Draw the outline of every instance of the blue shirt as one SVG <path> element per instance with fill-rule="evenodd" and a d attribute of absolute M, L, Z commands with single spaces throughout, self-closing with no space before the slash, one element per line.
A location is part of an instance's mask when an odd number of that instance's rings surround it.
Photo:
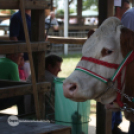
<path fill-rule="evenodd" d="M 10 25 L 9 30 L 10 28 L 10 37 L 18 37 L 16 38 L 20 41 L 25 41 L 25 37 L 23 25 L 21 14 L 21 13 L 19 10 L 18 12 L 14 13 L 11 18 L 10 21 Z M 27 25 L 30 39 L 31 41 L 31 16 L 30 16 L 27 14 L 25 14 L 26 18 Z M 28 60 L 28 56 L 27 53 L 24 53 L 24 60 Z"/>
<path fill-rule="evenodd" d="M 112 112 L 112 129 L 117 126 L 122 122 L 122 116 L 121 111 L 116 111 L 118 112 Z"/>
<path fill-rule="evenodd" d="M 121 21 L 124 26 L 133 31 L 134 31 L 134 7 L 125 12 L 123 16 L 122 17 Z"/>
<path fill-rule="evenodd" d="M 22 19 L 21 14 L 21 12 L 19 11 L 15 13 L 14 13 L 11 18 L 10 21 L 10 28 L 9 26 L 10 30 L 10 37 L 18 37 L 16 38 L 20 41 L 25 41 L 25 36 L 24 32 Z M 25 14 L 27 23 L 28 30 L 30 38 L 31 40 L 31 17 L 29 15 Z"/>
<path fill-rule="evenodd" d="M 58 23 L 56 18 L 51 19 L 51 25 L 50 22 L 50 16 L 48 16 L 45 20 L 45 28 L 46 30 L 53 26 L 58 26 Z M 50 25 L 50 26 L 49 27 L 49 25 Z"/>

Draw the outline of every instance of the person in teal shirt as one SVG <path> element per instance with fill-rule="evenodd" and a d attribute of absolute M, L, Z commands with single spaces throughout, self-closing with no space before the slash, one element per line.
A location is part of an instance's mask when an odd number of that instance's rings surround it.
<path fill-rule="evenodd" d="M 0 79 L 4 80 L 19 81 L 20 81 L 19 76 L 18 65 L 23 54 L 22 53 L 18 53 L 16 54 L 10 54 L 6 55 L 6 58 L 0 58 Z M 10 107 L 16 104 L 18 108 L 18 114 L 24 114 L 24 101 L 23 96 L 16 96 L 14 97 L 7 98 L 1 99 L 0 100 L 0 110 L 2 110 Z"/>

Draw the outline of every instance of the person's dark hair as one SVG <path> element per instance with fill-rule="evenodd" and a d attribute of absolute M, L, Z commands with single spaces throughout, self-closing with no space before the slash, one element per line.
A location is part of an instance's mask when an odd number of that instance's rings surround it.
<path fill-rule="evenodd" d="M 130 4 L 129 0 L 122 0 L 121 9 L 124 5 L 124 3 Z"/>
<path fill-rule="evenodd" d="M 45 68 L 48 69 L 48 65 L 52 65 L 50 66 L 54 67 L 58 61 L 59 62 L 61 63 L 63 61 L 62 58 L 56 55 L 49 55 L 51 56 L 47 56 L 45 59 Z"/>

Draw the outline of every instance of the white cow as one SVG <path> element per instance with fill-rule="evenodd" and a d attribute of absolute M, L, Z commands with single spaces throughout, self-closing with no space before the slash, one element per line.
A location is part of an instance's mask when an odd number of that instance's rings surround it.
<path fill-rule="evenodd" d="M 105 82 L 101 79 L 99 78 L 101 77 L 107 80 L 107 79 L 112 78 L 117 69 L 119 65 L 130 51 L 133 50 L 134 46 L 134 32 L 133 32 L 122 26 L 120 20 L 114 17 L 113 17 L 106 19 L 103 23 L 95 32 L 84 44 L 82 51 L 82 57 L 84 57 L 78 64 L 75 71 L 64 81 L 63 86 L 64 92 L 64 96 L 70 99 L 78 102 L 81 101 L 85 101 L 89 99 L 93 99 L 102 103 L 108 105 L 108 108 L 116 108 L 123 107 L 125 102 L 126 103 L 130 106 L 127 108 L 131 108 L 134 107 L 133 103 L 128 101 L 129 100 L 124 97 L 126 93 L 129 96 L 134 97 L 134 92 L 133 94 L 132 89 L 134 89 L 134 75 L 133 70 L 130 70 L 134 64 L 133 62 L 127 65 L 127 70 L 126 67 L 125 67 L 120 66 L 124 69 L 121 69 L 121 75 L 117 75 L 117 78 L 115 78 L 114 86 L 112 86 L 112 81 L 111 84 L 109 82 Z M 119 88 L 121 88 L 121 94 L 119 93 L 117 94 Z M 128 118 L 130 117 L 130 113 L 127 117 Z M 128 110 L 130 110 L 132 115 L 132 110 L 128 109 Z M 90 60 L 86 59 L 90 57 Z M 101 65 L 97 64 L 101 62 Z M 113 103 L 110 106 L 109 103 Z M 126 91 L 126 88 L 130 88 L 128 89 Z M 118 70 L 118 74 L 120 74 Z M 132 98 L 130 98 L 131 100 L 132 102 Z M 134 58 L 133 54 L 132 55 Z M 90 75 L 88 74 L 91 73 Z"/>

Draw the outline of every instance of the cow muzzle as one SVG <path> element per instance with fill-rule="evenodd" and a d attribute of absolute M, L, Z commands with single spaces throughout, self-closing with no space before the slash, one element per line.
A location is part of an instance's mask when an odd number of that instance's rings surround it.
<path fill-rule="evenodd" d="M 75 94 L 78 89 L 77 84 L 75 83 L 63 83 L 63 86 L 64 96 L 71 99 L 71 98 L 75 96 Z"/>

